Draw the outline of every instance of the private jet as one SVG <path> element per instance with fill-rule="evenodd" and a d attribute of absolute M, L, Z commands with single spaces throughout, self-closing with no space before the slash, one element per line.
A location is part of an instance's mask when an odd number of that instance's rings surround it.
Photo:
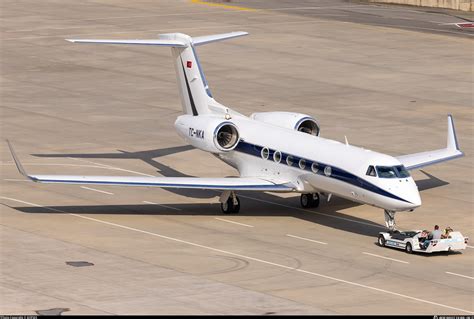
<path fill-rule="evenodd" d="M 232 32 L 223 34 L 193 37 L 180 33 L 161 34 L 157 39 L 131 40 L 67 39 L 74 43 L 121 45 L 170 46 L 175 68 L 183 114 L 177 117 L 174 125 L 177 132 L 186 142 L 196 148 L 209 153 L 236 169 L 240 177 L 205 178 L 195 177 L 87 176 L 79 175 L 33 175 L 26 172 L 15 153 L 12 145 L 8 143 L 13 158 L 20 173 L 35 182 L 62 184 L 88 184 L 213 190 L 218 191 L 222 212 L 226 214 L 239 213 L 240 201 L 236 193 L 240 191 L 283 192 L 299 192 L 302 208 L 314 208 L 319 205 L 321 194 L 330 199 L 333 195 L 383 209 L 387 228 L 395 229 L 395 212 L 411 211 L 420 206 L 421 202 L 419 191 L 409 171 L 464 156 L 457 142 L 452 116 L 448 114 L 447 146 L 443 149 L 395 157 L 351 145 L 321 137 L 320 124 L 313 116 L 290 112 L 259 112 L 246 116 L 219 103 L 213 98 L 196 53 L 196 47 L 218 41 L 247 35 L 247 32 Z"/>

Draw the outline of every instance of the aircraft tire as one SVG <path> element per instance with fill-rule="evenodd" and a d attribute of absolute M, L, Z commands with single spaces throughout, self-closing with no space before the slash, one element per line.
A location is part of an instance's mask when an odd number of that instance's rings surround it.
<path fill-rule="evenodd" d="M 225 214 L 236 214 L 239 212 L 240 208 L 240 200 L 237 196 L 236 198 L 238 203 L 236 204 L 238 205 L 234 205 L 232 197 L 228 197 L 230 198 L 224 203 L 221 203 L 221 211 Z"/>
<path fill-rule="evenodd" d="M 306 209 L 309 208 L 313 207 L 314 202 L 313 195 L 314 194 L 301 194 L 300 199 L 300 203 L 302 207 Z"/>
<path fill-rule="evenodd" d="M 312 195 L 312 203 L 311 207 L 314 208 L 315 208 L 319 207 L 320 201 L 320 197 L 318 193 L 314 193 L 310 195 Z"/>

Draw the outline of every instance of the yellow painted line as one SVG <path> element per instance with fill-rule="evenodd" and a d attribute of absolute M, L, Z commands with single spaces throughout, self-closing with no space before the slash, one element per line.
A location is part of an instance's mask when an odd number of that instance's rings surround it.
<path fill-rule="evenodd" d="M 228 9 L 244 11 L 258 11 L 257 9 L 245 7 L 230 5 L 222 3 L 212 2 L 205 1 L 201 0 L 191 0 L 191 2 L 195 4 L 200 4 L 215 7 L 220 7 Z"/>

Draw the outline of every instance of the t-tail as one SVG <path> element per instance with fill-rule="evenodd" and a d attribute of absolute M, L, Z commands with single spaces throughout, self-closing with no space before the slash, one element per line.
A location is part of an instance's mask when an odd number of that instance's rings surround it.
<path fill-rule="evenodd" d="M 212 95 L 205 77 L 196 52 L 195 47 L 201 45 L 232 38 L 247 35 L 247 32 L 233 32 L 229 33 L 196 37 L 191 37 L 185 34 L 177 33 L 161 34 L 158 39 L 136 40 L 126 40 L 76 39 L 67 39 L 68 41 L 76 43 L 117 44 L 128 45 L 147 45 L 166 46 L 171 47 L 177 78 L 180 96 L 184 114 L 190 114 L 197 116 L 201 114 L 212 113 L 212 109 L 208 106 L 214 102 Z"/>

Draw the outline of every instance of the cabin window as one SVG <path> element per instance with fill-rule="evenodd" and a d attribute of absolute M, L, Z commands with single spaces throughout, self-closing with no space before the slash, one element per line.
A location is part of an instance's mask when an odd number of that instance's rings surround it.
<path fill-rule="evenodd" d="M 276 163 L 280 163 L 281 161 L 281 152 L 279 151 L 275 151 L 273 155 L 273 159 Z"/>
<path fill-rule="evenodd" d="M 332 171 L 331 167 L 330 166 L 326 166 L 324 170 L 324 174 L 329 177 L 331 175 Z"/>
<path fill-rule="evenodd" d="M 299 164 L 300 169 L 305 169 L 306 163 L 307 162 L 303 159 L 300 159 Z"/>
<path fill-rule="evenodd" d="M 265 148 L 262 148 L 261 153 L 261 157 L 266 160 L 267 158 L 268 160 L 269 154 L 269 149 L 267 147 L 263 147 Z"/>
<path fill-rule="evenodd" d="M 313 162 L 311 166 L 311 169 L 313 173 L 317 173 L 319 169 L 318 164 L 319 163 Z"/>
<path fill-rule="evenodd" d="M 368 168 L 366 175 L 371 176 L 377 177 L 376 176 L 376 171 L 374 167 L 375 166 L 370 165 Z"/>
<path fill-rule="evenodd" d="M 288 166 L 292 166 L 294 162 L 294 160 L 292 156 L 290 155 L 288 155 L 286 159 L 286 162 Z"/>

